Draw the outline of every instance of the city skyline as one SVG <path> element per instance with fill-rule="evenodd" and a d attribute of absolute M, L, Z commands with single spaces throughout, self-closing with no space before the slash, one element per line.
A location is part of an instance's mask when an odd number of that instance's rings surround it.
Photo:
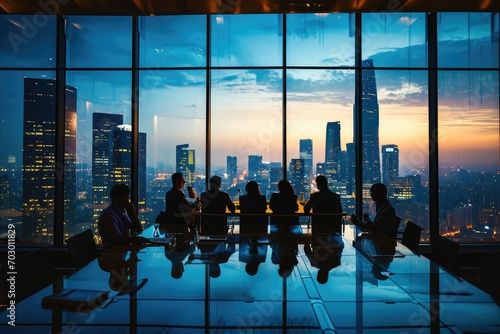
<path fill-rule="evenodd" d="M 307 169 L 327 174 L 347 199 L 354 190 L 353 174 L 357 163 L 362 163 L 366 185 L 383 179 L 383 145 L 398 145 L 398 172 L 393 172 L 389 181 L 397 201 L 406 202 L 406 214 L 426 218 L 429 198 L 427 185 L 430 153 L 434 153 L 435 133 L 429 133 L 433 110 L 429 109 L 429 97 L 437 97 L 439 197 L 444 195 L 442 212 L 462 214 L 468 204 L 484 207 L 480 222 L 489 221 L 485 211 L 498 207 L 489 177 L 499 173 L 498 48 L 491 36 L 490 16 L 482 13 L 440 13 L 437 30 L 438 66 L 436 87 L 429 87 L 429 74 L 426 15 L 421 13 L 362 14 L 362 63 L 355 67 L 355 38 L 350 14 L 331 14 L 322 16 L 311 14 L 287 14 L 286 25 L 281 14 L 228 16 L 183 16 L 170 20 L 165 17 L 141 17 L 138 76 L 132 76 L 132 21 L 130 17 L 67 17 L 67 57 L 63 61 L 67 87 L 73 87 L 79 94 L 72 103 L 71 93 L 66 93 L 66 102 L 76 104 L 74 116 L 65 117 L 66 148 L 65 163 L 65 204 L 76 196 L 78 218 L 86 216 L 90 205 L 103 205 L 110 179 L 130 182 L 131 148 L 125 147 L 98 158 L 94 149 L 94 115 L 101 114 L 116 118 L 113 142 L 131 141 L 131 124 L 137 125 L 139 162 L 137 202 L 158 210 L 162 207 L 162 193 L 170 182 L 169 175 L 178 169 L 179 161 L 192 160 L 186 176 L 197 189 L 203 189 L 210 174 L 228 173 L 228 157 L 232 157 L 231 174 L 237 174 L 234 190 L 243 189 L 238 180 L 245 169 L 264 180 L 266 192 L 274 191 L 278 178 L 296 176 L 298 184 L 311 185 L 299 175 Z M 0 49 L 7 70 L 0 71 L 2 111 L 0 134 L 10 144 L 0 146 L 1 185 L 10 195 L 1 202 L 19 208 L 20 175 L 31 165 L 22 163 L 25 152 L 24 127 L 29 119 L 24 117 L 25 78 L 43 80 L 55 85 L 56 72 L 55 53 L 55 21 L 51 17 L 46 27 L 42 27 L 32 43 L 20 46 L 19 53 L 13 54 L 5 43 Z M 476 178 L 489 196 L 447 202 L 448 187 L 470 189 L 469 178 Z M 0 24 L 8 32 L 19 33 L 19 17 L 7 16 Z M 112 175 L 105 166 L 112 154 L 114 160 L 125 158 Z M 362 140 L 362 161 L 355 161 L 355 139 Z M 362 134 L 355 135 L 356 115 L 363 115 Z M 445 230 L 456 223 L 443 213 L 440 222 Z M 328 139 L 328 124 L 336 124 L 334 140 Z M 356 86 L 356 71 L 360 71 L 361 84 Z M 108 179 L 104 182 L 96 181 L 100 175 Z M 185 150 L 178 150 L 178 145 L 188 145 Z M 176 32 L 166 38 L 164 31 Z M 93 162 L 100 160 L 102 171 Z M 409 202 L 416 198 L 420 206 Z M 461 21 L 468 19 L 468 29 Z M 49 116 L 55 118 L 55 108 Z"/>

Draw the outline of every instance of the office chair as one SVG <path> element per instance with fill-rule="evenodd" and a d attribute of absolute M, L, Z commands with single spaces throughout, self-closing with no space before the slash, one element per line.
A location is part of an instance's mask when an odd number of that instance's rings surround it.
<path fill-rule="evenodd" d="M 73 264 L 75 269 L 79 269 L 83 267 L 91 261 L 97 257 L 97 250 L 95 241 L 91 230 L 89 229 L 84 231 L 71 237 L 66 240 Z"/>
<path fill-rule="evenodd" d="M 392 236 L 393 238 L 397 238 L 398 233 L 400 224 L 402 219 L 402 218 L 396 215 L 395 217 L 394 224 L 392 232 Z"/>
<path fill-rule="evenodd" d="M 408 220 L 405 227 L 403 234 L 402 233 L 401 243 L 415 253 L 418 253 L 419 249 L 420 240 L 423 229 L 422 227 Z"/>
<path fill-rule="evenodd" d="M 460 246 L 459 244 L 448 238 L 439 235 L 432 245 L 433 260 L 452 273 L 483 289 L 483 285 L 486 275 L 485 271 L 481 268 L 477 267 L 466 267 L 460 266 L 459 256 Z"/>

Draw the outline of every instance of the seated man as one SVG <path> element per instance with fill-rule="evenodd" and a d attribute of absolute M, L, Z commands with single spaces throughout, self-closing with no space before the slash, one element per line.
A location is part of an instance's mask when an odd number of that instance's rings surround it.
<path fill-rule="evenodd" d="M 201 223 L 201 233 L 207 235 L 219 235 L 227 233 L 227 227 L 225 213 L 227 208 L 232 213 L 234 213 L 236 209 L 235 205 L 232 201 L 227 193 L 220 191 L 221 183 L 221 178 L 218 176 L 212 176 L 210 179 L 210 189 L 207 191 L 202 193 L 200 197 L 202 209 L 202 213 L 215 214 L 214 216 L 206 215 L 208 216 L 202 216 Z"/>
<path fill-rule="evenodd" d="M 360 224 L 355 216 L 351 217 L 352 222 L 359 225 L 361 229 L 375 233 L 381 233 L 392 238 L 396 238 L 397 231 L 397 227 L 395 227 L 396 212 L 394 207 L 392 206 L 387 198 L 387 187 L 381 183 L 376 183 L 371 186 L 370 193 L 373 200 L 376 204 L 376 215 L 372 221 L 366 213 L 364 216 L 364 222 Z"/>
<path fill-rule="evenodd" d="M 121 244 L 128 244 L 149 243 L 148 239 L 138 236 L 133 235 L 142 233 L 142 227 L 134 207 L 129 198 L 130 188 L 124 184 L 116 184 L 111 189 L 110 194 L 111 204 L 101 212 L 98 222 L 98 231 L 101 237 L 103 246 L 106 247 Z"/>
<path fill-rule="evenodd" d="M 173 173 L 172 176 L 172 187 L 166 194 L 166 212 L 165 210 L 166 222 L 168 224 L 175 224 L 187 226 L 190 222 L 191 213 L 196 209 L 197 203 L 192 204 L 188 202 L 184 193 L 182 190 L 185 185 L 185 181 L 184 177 L 182 173 Z"/>
<path fill-rule="evenodd" d="M 328 187 L 328 182 L 325 176 L 319 174 L 316 178 L 316 183 L 319 190 L 318 192 L 311 194 L 304 206 L 304 212 L 309 213 L 312 208 L 314 214 L 323 214 L 312 217 L 312 231 L 314 234 L 323 233 L 341 233 L 342 207 L 340 199 L 340 195 L 329 190 Z"/>

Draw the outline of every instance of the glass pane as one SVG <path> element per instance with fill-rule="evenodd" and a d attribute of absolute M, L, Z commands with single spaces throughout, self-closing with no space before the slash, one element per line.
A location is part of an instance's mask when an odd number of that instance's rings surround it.
<path fill-rule="evenodd" d="M 276 186 L 278 181 L 283 178 L 282 151 L 282 77 L 280 71 L 270 70 L 244 70 L 224 71 L 212 71 L 212 102 L 211 111 L 212 137 L 211 175 L 218 175 L 222 177 L 222 185 L 221 189 L 227 192 L 236 201 L 240 192 L 244 191 L 246 183 L 251 180 L 255 180 L 259 184 L 261 193 L 266 195 L 269 200 L 270 193 L 277 190 Z M 229 168 L 231 164 L 236 166 L 236 173 Z"/>
<path fill-rule="evenodd" d="M 438 67 L 481 68 L 491 68 L 499 66 L 498 27 L 498 13 L 439 13 L 438 18 Z M 492 18 L 496 15 L 496 21 Z"/>
<path fill-rule="evenodd" d="M 73 71 L 67 73 L 67 85 L 72 88 L 67 88 L 66 94 L 67 100 L 67 118 L 71 120 L 76 117 L 76 121 L 65 125 L 66 135 L 65 160 L 71 162 L 65 169 L 65 237 L 81 232 L 86 229 L 92 229 L 98 242 L 97 221 L 101 210 L 109 204 L 109 191 L 114 183 L 124 183 L 131 186 L 131 149 L 132 145 L 131 118 L 131 71 Z M 66 211 L 73 201 L 71 197 L 76 191 L 75 212 L 74 219 L 71 210 Z M 75 174 L 68 173 L 73 159 L 76 160 Z M 73 99 L 76 99 L 76 116 L 68 113 L 73 106 Z M 72 144 L 76 137 L 76 145 Z M 73 183 L 76 189 L 71 188 Z"/>
<path fill-rule="evenodd" d="M 327 13 L 307 14 L 287 14 L 287 65 L 292 66 L 354 66 L 354 14 Z"/>
<path fill-rule="evenodd" d="M 487 242 L 498 241 L 498 237 L 494 234 L 500 220 L 499 206 L 500 197 L 498 189 L 500 164 L 499 87 L 499 78 L 498 71 L 440 71 L 439 76 L 439 176 L 440 234 L 461 242 Z"/>
<path fill-rule="evenodd" d="M 146 154 L 146 174 L 145 179 L 139 179 L 139 189 L 144 189 L 146 195 L 144 204 L 139 206 L 139 218 L 148 225 L 153 223 L 159 211 L 165 210 L 165 193 L 172 187 L 171 174 L 178 171 L 183 173 L 186 181 L 186 187 L 191 185 L 198 195 L 205 189 L 206 104 L 206 72 L 202 70 L 198 71 L 193 70 L 187 71 L 172 70 L 170 71 L 140 71 L 140 108 L 139 131 L 147 137 Z M 188 156 L 191 160 L 186 162 Z"/>
<path fill-rule="evenodd" d="M 55 72 L 1 71 L 0 76 L 0 83 L 3 88 L 0 94 L 1 107 L 0 140 L 4 144 L 0 146 L 0 209 L 2 213 L 0 217 L 0 233 L 1 237 L 7 237 L 8 224 L 12 224 L 17 238 L 23 242 L 46 243 L 53 243 L 54 221 L 55 168 L 55 107 L 56 97 Z"/>
<path fill-rule="evenodd" d="M 106 16 L 68 16 L 66 19 L 66 27 L 65 32 L 66 36 L 67 58 L 67 67 L 74 68 L 126 68 L 132 66 L 132 17 Z"/>
<path fill-rule="evenodd" d="M 157 16 L 139 17 L 140 37 L 140 66 L 145 67 L 193 67 L 206 66 L 206 16 L 201 16 L 194 15 L 190 16 Z"/>
<path fill-rule="evenodd" d="M 56 61 L 55 57 L 56 47 L 56 16 L 42 15 L 31 16 L 29 15 L 0 15 L 0 30 L 2 33 L 0 39 L 0 57 L 2 60 L 2 67 L 39 68 L 54 68 Z"/>
<path fill-rule="evenodd" d="M 372 58 L 377 66 L 386 67 L 423 67 L 427 66 L 427 50 L 426 13 L 364 13 L 362 16 L 362 53 L 363 59 Z"/>
<path fill-rule="evenodd" d="M 383 70 L 375 71 L 367 69 L 363 71 L 363 103 L 361 111 L 362 123 L 363 212 L 368 213 L 372 221 L 376 214 L 377 208 L 370 195 L 370 188 L 372 184 L 380 182 L 386 186 L 388 191 L 387 198 L 396 211 L 396 215 L 404 219 L 399 229 L 404 230 L 404 221 L 409 220 L 424 228 L 421 240 L 429 242 L 429 208 L 428 179 L 429 172 L 428 145 L 428 80 L 426 71 L 411 71 Z M 365 68 L 370 65 L 365 63 Z"/>
<path fill-rule="evenodd" d="M 247 15 L 240 14 L 238 15 L 217 15 L 211 16 L 211 53 L 211 66 L 277 66 L 282 64 L 282 14 L 273 14 Z"/>
<path fill-rule="evenodd" d="M 319 174 L 325 175 L 329 182 L 329 189 L 341 195 L 343 211 L 351 213 L 355 210 L 353 169 L 347 166 L 354 166 L 354 159 L 353 144 L 353 119 L 352 104 L 354 100 L 354 71 L 316 70 L 288 70 L 287 75 L 287 155 L 290 165 L 289 171 L 296 170 L 293 166 L 300 162 L 304 167 L 301 175 L 293 174 L 289 178 L 297 194 L 302 201 L 307 200 L 311 192 L 317 191 L 315 183 L 315 176 Z"/>

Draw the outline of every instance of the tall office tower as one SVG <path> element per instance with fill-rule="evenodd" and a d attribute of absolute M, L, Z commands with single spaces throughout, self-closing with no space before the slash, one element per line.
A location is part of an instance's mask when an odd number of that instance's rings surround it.
<path fill-rule="evenodd" d="M 132 180 L 132 125 L 122 124 L 116 126 L 116 127 L 112 134 L 111 161 L 111 168 L 110 172 L 112 185 L 119 183 L 123 183 L 131 186 Z M 138 204 L 140 207 L 144 207 L 146 199 L 146 134 L 139 132 L 138 153 L 139 166 L 138 171 Z"/>
<path fill-rule="evenodd" d="M 233 180 L 237 177 L 237 157 L 235 156 L 227 156 L 227 167 L 226 173 L 227 171 L 227 177 L 232 184 Z"/>
<path fill-rule="evenodd" d="M 340 121 L 334 122 L 328 122 L 327 125 L 326 131 L 325 158 L 325 162 L 333 162 L 338 163 L 338 155 L 341 151 L 340 132 L 341 127 L 340 126 Z"/>
<path fill-rule="evenodd" d="M 64 158 L 64 163 L 69 163 L 68 175 L 64 175 L 56 164 L 55 153 L 56 129 L 55 125 L 56 111 L 56 81 L 51 79 L 42 79 L 24 78 L 24 85 L 23 165 L 22 182 L 23 186 L 22 205 L 23 211 L 22 238 L 42 242 L 52 242 L 53 232 L 54 188 L 55 190 L 56 177 L 63 177 L 69 179 L 64 189 L 69 194 L 76 193 L 74 181 L 75 177 L 70 167 L 74 165 L 74 156 L 69 155 Z M 76 110 L 76 91 L 74 87 L 66 86 L 67 101 L 65 107 L 65 119 L 71 119 Z M 65 140 L 72 146 L 72 139 L 76 134 L 76 127 L 65 129 Z M 68 208 L 75 203 L 69 200 L 65 205 L 65 209 L 76 210 Z"/>
<path fill-rule="evenodd" d="M 308 179 L 312 178 L 313 174 L 313 143 L 312 139 L 300 139 L 299 144 L 299 158 L 304 160 L 304 167 L 305 173 Z"/>
<path fill-rule="evenodd" d="M 262 156 L 260 155 L 249 155 L 248 158 L 248 180 L 255 180 L 260 174 L 260 170 L 262 162 Z"/>
<path fill-rule="evenodd" d="M 77 101 L 77 92 L 75 88 L 67 86 L 65 92 L 65 139 L 64 162 L 64 213 L 63 217 L 64 221 L 64 232 L 66 236 L 75 235 L 76 211 L 76 154 L 77 120 L 77 113 L 76 109 Z"/>
<path fill-rule="evenodd" d="M 183 173 L 186 181 L 186 185 L 194 185 L 195 181 L 195 152 L 193 149 L 189 149 L 189 144 L 184 144 L 180 145 L 176 145 L 176 172 Z"/>
<path fill-rule="evenodd" d="M 389 184 L 393 178 L 399 177 L 399 150 L 397 145 L 391 144 L 382 145 L 382 181 L 385 185 L 389 185 Z"/>
<path fill-rule="evenodd" d="M 362 142 L 362 159 L 361 163 L 363 175 L 363 186 L 364 198 L 369 198 L 369 189 L 373 183 L 377 183 L 381 181 L 380 159 L 379 136 L 379 109 L 375 73 L 372 59 L 367 59 L 362 62 L 363 69 L 362 72 L 362 95 L 361 99 L 362 105 L 360 111 L 358 106 L 354 103 L 354 114 L 355 124 L 357 123 L 357 119 L 361 114 L 362 128 L 361 138 Z M 355 127 L 354 132 L 354 139 L 356 138 L 357 132 Z M 357 101 L 357 96 L 358 92 L 356 91 L 355 101 Z"/>
<path fill-rule="evenodd" d="M 148 204 L 146 199 L 147 195 L 147 181 L 146 174 L 147 176 L 146 159 L 146 148 L 147 140 L 146 133 L 139 132 L 138 135 L 138 193 L 138 197 L 137 201 L 138 205 L 138 209 L 145 208 Z"/>
<path fill-rule="evenodd" d="M 92 116 L 93 120 L 92 162 L 92 187 L 93 209 L 93 214 L 94 228 L 96 228 L 96 224 L 101 211 L 109 202 L 109 193 L 112 180 L 111 179 L 113 136 L 114 131 L 118 125 L 123 124 L 123 116 L 119 114 L 99 113 L 95 112 Z"/>
<path fill-rule="evenodd" d="M 270 170 L 269 190 L 266 192 L 266 196 L 269 200 L 269 198 L 268 194 L 270 194 L 274 192 L 278 192 L 278 188 L 277 185 L 280 180 L 283 179 L 283 169 L 281 165 L 272 165 L 271 163 Z M 261 186 L 261 191 L 263 190 Z"/>
<path fill-rule="evenodd" d="M 304 200 L 308 198 L 309 192 L 306 188 L 306 181 L 307 179 L 305 171 L 304 159 L 291 159 L 290 168 L 290 182 L 294 188 L 296 193 L 300 200 Z"/>
<path fill-rule="evenodd" d="M 355 170 L 356 163 L 355 156 L 355 150 L 354 143 L 347 143 L 346 145 L 347 163 L 347 171 L 346 192 L 349 194 L 353 194 L 355 191 L 355 181 L 356 183 Z"/>

